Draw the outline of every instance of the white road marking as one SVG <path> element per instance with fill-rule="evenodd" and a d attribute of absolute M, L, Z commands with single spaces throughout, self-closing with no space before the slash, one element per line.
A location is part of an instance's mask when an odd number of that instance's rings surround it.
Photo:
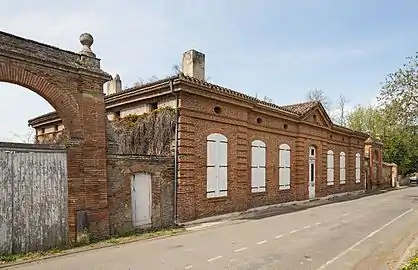
<path fill-rule="evenodd" d="M 300 230 L 294 230 L 289 233 L 292 234 L 298 232 Z"/>
<path fill-rule="evenodd" d="M 275 237 L 275 239 L 279 239 L 279 238 L 283 237 L 283 235 L 279 235 Z"/>
<path fill-rule="evenodd" d="M 258 242 L 257 245 L 263 244 L 268 242 L 265 240 Z"/>
<path fill-rule="evenodd" d="M 346 213 L 345 212 L 342 216 L 342 217 L 347 216 L 349 215 Z"/>
<path fill-rule="evenodd" d="M 192 269 L 192 267 L 194 266 L 190 265 L 184 268 L 185 269 Z"/>
<path fill-rule="evenodd" d="M 317 222 L 315 225 L 319 226 L 320 224 L 321 226 L 321 222 Z"/>
<path fill-rule="evenodd" d="M 311 225 L 307 225 L 309 226 L 305 226 L 304 229 L 307 229 L 311 227 Z"/>
<path fill-rule="evenodd" d="M 249 249 L 246 247 L 245 247 L 238 249 L 234 250 L 234 252 L 239 252 Z"/>
<path fill-rule="evenodd" d="M 215 261 L 216 260 L 222 258 L 222 256 L 216 256 L 218 257 L 214 257 L 207 260 L 209 262 Z"/>
<path fill-rule="evenodd" d="M 373 236 L 385 228 L 390 225 L 397 220 L 401 218 L 413 210 L 412 208 L 399 215 L 390 221 L 379 228 L 372 232 L 368 235 L 347 249 L 342 252 L 332 259 L 328 261 L 323 265 L 316 270 L 321 270 L 326 268 L 326 267 L 334 262 L 361 244 L 365 241 Z"/>

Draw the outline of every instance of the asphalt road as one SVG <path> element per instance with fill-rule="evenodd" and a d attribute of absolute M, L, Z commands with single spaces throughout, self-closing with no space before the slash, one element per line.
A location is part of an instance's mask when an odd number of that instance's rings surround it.
<path fill-rule="evenodd" d="M 80 253 L 19 266 L 12 269 L 39 270 L 70 270 L 79 269 L 96 270 L 103 269 L 116 270 L 211 269 L 312 269 L 316 270 L 329 269 L 343 270 L 348 269 L 390 269 L 412 240 L 413 235 L 418 233 L 418 188 L 410 188 L 345 202 L 330 204 L 292 213 L 260 219 L 246 220 L 200 230 L 168 238 L 134 243 Z"/>

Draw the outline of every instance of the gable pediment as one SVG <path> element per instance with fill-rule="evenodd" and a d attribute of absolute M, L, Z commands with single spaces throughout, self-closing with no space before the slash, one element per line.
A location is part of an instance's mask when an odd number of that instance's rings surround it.
<path fill-rule="evenodd" d="M 318 106 L 317 106 L 308 112 L 302 117 L 302 121 L 308 122 L 319 126 L 328 127 L 328 128 L 332 127 L 332 122 L 330 118 L 325 110 L 322 106 L 323 105 L 318 104 Z"/>

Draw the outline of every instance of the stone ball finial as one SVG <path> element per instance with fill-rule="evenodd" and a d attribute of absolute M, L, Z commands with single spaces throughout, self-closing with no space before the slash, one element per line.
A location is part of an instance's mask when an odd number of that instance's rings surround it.
<path fill-rule="evenodd" d="M 81 54 L 93 57 L 95 57 L 95 55 L 91 49 L 92 44 L 93 46 L 94 40 L 94 39 L 92 35 L 88 33 L 82 33 L 79 38 L 80 42 L 83 46 L 83 47 L 80 53 Z"/>

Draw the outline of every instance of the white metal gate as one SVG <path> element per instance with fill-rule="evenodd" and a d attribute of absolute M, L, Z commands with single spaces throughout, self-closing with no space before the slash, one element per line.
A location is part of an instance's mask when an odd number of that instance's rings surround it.
<path fill-rule="evenodd" d="M 58 146 L 39 145 L 8 143 L 0 143 L 0 254 L 7 254 L 32 251 L 46 249 L 61 245 L 67 241 L 68 226 L 67 219 L 68 212 L 67 171 L 67 156 L 65 148 Z"/>

